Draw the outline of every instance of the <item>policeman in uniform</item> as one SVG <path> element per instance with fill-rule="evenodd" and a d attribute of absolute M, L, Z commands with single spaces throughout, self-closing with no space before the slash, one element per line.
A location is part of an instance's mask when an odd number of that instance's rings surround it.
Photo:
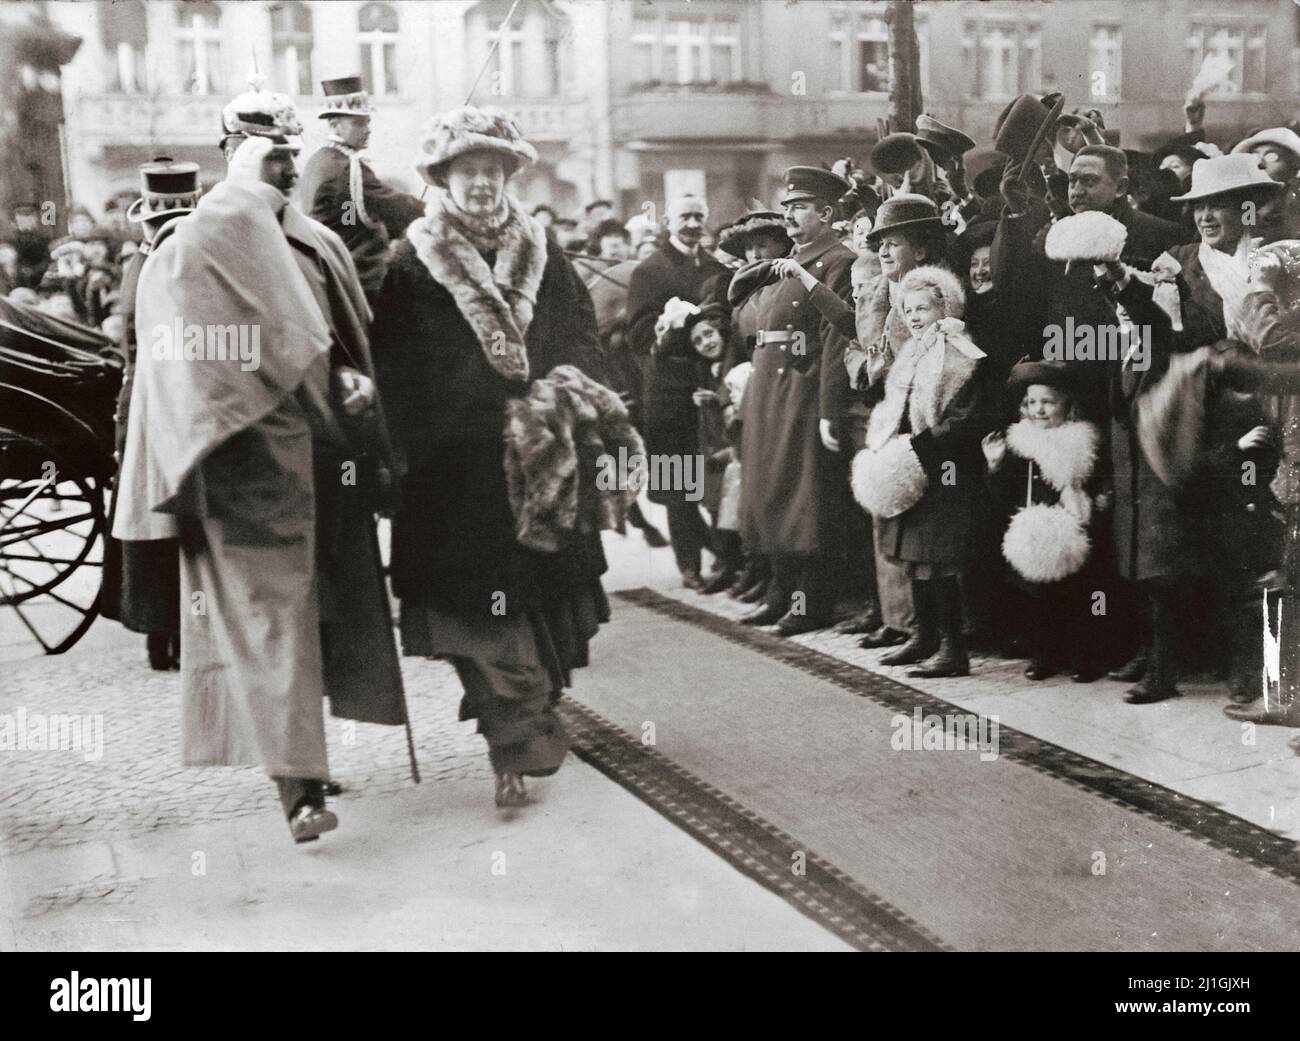
<path fill-rule="evenodd" d="M 846 341 L 812 302 L 815 293 L 831 293 L 846 303 L 851 297 L 850 270 L 856 254 L 840 243 L 832 227 L 838 216 L 838 201 L 853 185 L 826 169 L 799 166 L 786 170 L 783 206 L 786 230 L 795 244 L 794 260 L 818 280 L 810 292 L 797 278 L 781 277 L 780 260 L 755 292 L 753 308 L 759 319 L 752 373 L 743 401 L 741 534 L 747 551 L 772 556 L 774 577 L 765 600 L 741 620 L 752 625 L 775 624 L 784 636 L 829 626 L 845 555 L 844 534 L 852 508 L 848 479 L 848 451 L 840 451 L 850 393 L 843 357 Z"/>
<path fill-rule="evenodd" d="M 369 140 L 372 111 L 368 95 L 359 76 L 322 81 L 328 105 L 319 117 L 329 121 L 330 140 L 310 158 L 304 170 L 299 195 L 304 211 L 340 235 L 351 253 L 367 299 L 372 303 L 382 285 L 387 268 L 387 253 L 390 240 L 401 237 L 410 223 L 424 214 L 424 205 L 419 198 L 384 185 L 361 156 Z"/>

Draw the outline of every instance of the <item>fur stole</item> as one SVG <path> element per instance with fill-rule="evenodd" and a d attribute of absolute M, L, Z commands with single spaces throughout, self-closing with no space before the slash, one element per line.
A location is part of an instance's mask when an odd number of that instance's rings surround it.
<path fill-rule="evenodd" d="M 856 314 L 857 341 L 846 350 L 846 361 L 853 385 L 860 388 L 877 382 L 885 376 L 897 353 L 911 336 L 900 309 L 892 306 L 888 280 L 883 274 L 863 288 Z M 863 370 L 867 379 L 861 379 Z"/>
<path fill-rule="evenodd" d="M 572 366 L 563 364 L 532 384 L 527 396 L 506 401 L 504 462 L 508 496 L 517 524 L 516 535 L 519 544 L 541 552 L 558 552 L 572 533 L 616 527 L 639 492 L 646 475 L 644 443 L 629 419 L 626 407 L 616 394 Z M 629 471 L 621 481 L 613 470 L 622 459 L 629 463 Z M 595 456 L 596 473 L 589 472 Z"/>
<path fill-rule="evenodd" d="M 484 257 L 448 215 L 446 206 L 431 206 L 429 214 L 411 224 L 406 234 L 431 276 L 451 294 L 460 312 L 474 332 L 489 364 L 506 380 L 527 381 L 530 375 L 525 340 L 544 272 L 547 255 L 546 236 L 540 224 L 522 210 L 516 201 L 508 198 L 509 215 L 499 234 L 499 243 L 493 267 L 489 267 Z"/>
<path fill-rule="evenodd" d="M 897 434 L 906 408 L 912 435 L 937 426 L 951 402 L 974 375 L 978 361 L 985 356 L 966 336 L 964 323 L 955 318 L 944 318 L 923 332 L 919 339 L 911 338 L 904 344 L 886 378 L 884 399 L 873 410 L 868 429 L 866 445 L 869 449 L 880 450 L 888 440 Z"/>
<path fill-rule="evenodd" d="M 1080 421 L 1067 422 L 1055 428 L 1041 428 L 1026 418 L 1009 427 L 1006 435 L 1007 447 L 1014 454 L 1035 464 L 1046 482 L 1059 492 L 1072 488 L 1080 488 L 1091 478 L 1097 459 L 1099 437 L 1096 427 L 1091 423 Z"/>

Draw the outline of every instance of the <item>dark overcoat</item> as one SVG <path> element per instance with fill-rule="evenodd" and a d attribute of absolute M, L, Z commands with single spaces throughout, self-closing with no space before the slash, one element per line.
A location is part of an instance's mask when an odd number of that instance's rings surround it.
<path fill-rule="evenodd" d="M 845 527 L 852 507 L 848 478 L 849 445 L 844 444 L 840 453 L 829 452 L 821 442 L 818 424 L 822 418 L 837 420 L 844 408 L 841 397 L 848 384 L 843 362 L 845 338 L 816 306 L 798 278 L 774 279 L 770 276 L 753 291 L 760 341 L 770 332 L 776 340 L 756 344 L 752 358 L 753 370 L 742 401 L 742 433 L 741 532 L 746 546 L 755 552 L 781 554 L 842 553 Z M 853 252 L 833 238 L 796 256 L 803 267 L 841 300 L 850 299 Z"/>
<path fill-rule="evenodd" d="M 363 201 L 368 222 L 363 220 L 351 193 L 350 170 L 351 156 L 331 143 L 315 152 L 305 166 L 299 188 L 303 209 L 312 217 L 338 234 L 351 254 L 367 299 L 373 301 L 384 279 L 390 241 L 400 238 L 409 224 L 424 214 L 424 205 L 420 199 L 384 184 L 366 162 L 361 164 Z"/>
<path fill-rule="evenodd" d="M 519 545 L 507 492 L 503 440 L 506 401 L 527 394 L 528 383 L 507 380 L 489 364 L 482 346 L 448 290 L 435 280 L 407 238 L 395 245 L 384 285 L 376 302 L 372 341 L 381 390 L 407 471 L 402 483 L 401 506 L 394 520 L 391 573 L 395 593 L 402 600 L 470 620 L 492 619 L 502 593 L 507 612 L 541 605 L 571 589 L 586 587 L 606 569 L 598 533 L 577 536 L 557 554 L 538 554 Z M 525 341 L 531 379 L 543 378 L 556 365 L 573 364 L 600 382 L 607 382 L 590 296 L 559 246 L 548 239 L 543 275 Z"/>
<path fill-rule="evenodd" d="M 643 360 L 646 381 L 641 419 L 648 454 L 689 457 L 699 453 L 697 411 L 692 399 L 693 392 L 706 384 L 707 370 L 689 348 L 684 336 L 672 336 L 664 349 L 656 350 L 654 326 L 668 300 L 674 297 L 699 305 L 721 301 L 730 272 L 719 262 L 701 249 L 694 259 L 668 242 L 632 269 L 627 299 L 628 339 L 633 355 Z M 663 504 L 688 493 L 687 488 L 650 488 L 650 500 Z"/>

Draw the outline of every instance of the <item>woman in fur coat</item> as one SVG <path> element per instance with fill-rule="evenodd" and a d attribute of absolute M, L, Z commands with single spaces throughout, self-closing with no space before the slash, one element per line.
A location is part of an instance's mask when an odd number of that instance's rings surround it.
<path fill-rule="evenodd" d="M 1014 366 L 1008 383 L 1012 394 L 1021 397 L 1021 419 L 1006 430 L 987 434 L 982 442 L 993 500 L 1002 518 L 997 533 L 1011 583 L 1029 599 L 1022 613 L 1028 620 L 1032 658 L 1024 674 L 1037 682 L 1067 667 L 1076 682 L 1092 682 L 1101 673 L 1090 652 L 1089 623 L 1092 594 L 1099 584 L 1090 564 L 1096 539 L 1094 517 L 1110 506 L 1097 463 L 1101 441 L 1096 425 L 1079 419 L 1068 370 L 1061 364 L 1026 360 Z"/>
<path fill-rule="evenodd" d="M 601 380 L 601 358 L 591 297 L 560 248 L 505 190 L 506 179 L 537 154 L 505 111 L 469 107 L 436 116 L 426 131 L 417 167 L 434 190 L 425 218 L 414 221 L 396 247 L 377 303 L 372 338 L 380 383 L 408 466 L 393 527 L 392 570 L 394 592 L 400 599 L 404 653 L 450 659 L 465 689 L 460 718 L 477 718 L 496 776 L 498 806 L 524 803 L 523 777 L 555 773 L 567 753 L 568 737 L 553 707 L 573 668 L 587 663 L 587 643 L 609 612 L 599 579 L 606 567 L 597 531 L 574 531 L 554 553 L 521 545 L 502 451 L 507 412 L 557 365 L 572 365 Z M 579 453 L 582 469 L 593 464 Z"/>
<path fill-rule="evenodd" d="M 942 267 L 924 266 L 911 270 L 899 283 L 898 299 L 911 335 L 892 361 L 884 380 L 884 398 L 872 411 L 865 449 L 854 458 L 851 481 L 856 499 L 876 519 L 878 547 L 909 577 L 917 625 L 908 641 L 880 659 L 883 665 L 921 664 L 907 673 L 916 678 L 967 675 L 969 663 L 962 636 L 962 602 L 959 581 L 967 557 L 973 510 L 983 471 L 979 445 L 984 420 L 979 366 L 985 355 L 968 339 L 963 322 L 964 295 L 957 277 Z"/>

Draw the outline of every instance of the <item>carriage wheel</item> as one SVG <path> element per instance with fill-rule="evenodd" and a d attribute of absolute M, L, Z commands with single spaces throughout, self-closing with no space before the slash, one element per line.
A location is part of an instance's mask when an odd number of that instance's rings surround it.
<path fill-rule="evenodd" d="M 27 435 L 0 427 L 0 608 L 11 609 L 0 617 L 0 632 L 35 638 L 46 654 L 60 654 L 75 644 L 96 619 L 102 577 L 105 524 L 102 484 L 58 451 Z"/>

